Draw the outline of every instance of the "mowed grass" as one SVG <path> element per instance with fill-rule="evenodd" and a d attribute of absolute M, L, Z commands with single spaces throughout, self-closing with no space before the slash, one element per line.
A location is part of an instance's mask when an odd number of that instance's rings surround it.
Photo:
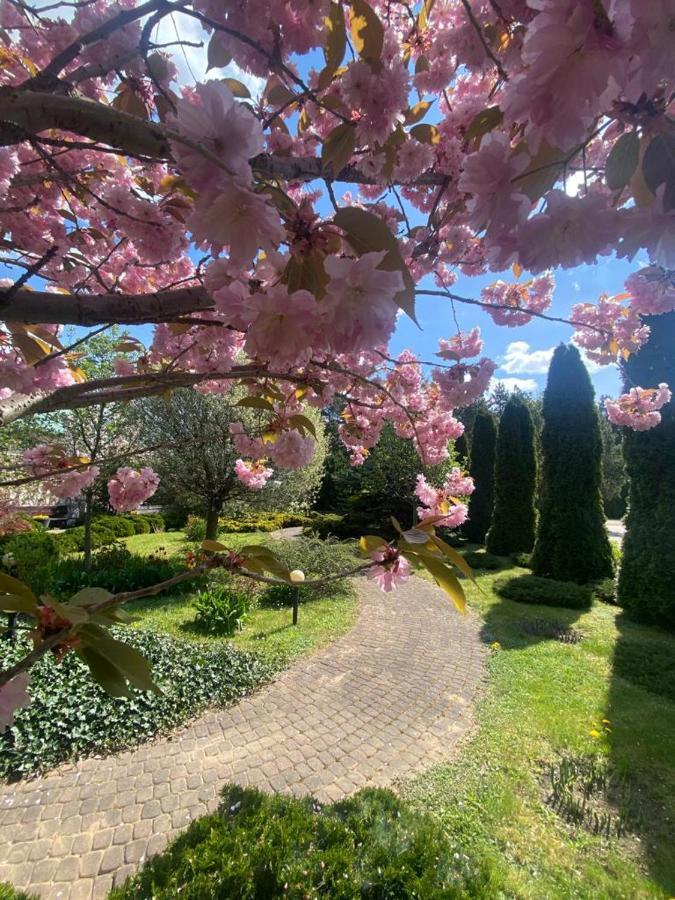
<path fill-rule="evenodd" d="M 282 665 L 300 657 L 315 652 L 348 632 L 354 625 L 357 615 L 356 593 L 349 584 L 336 585 L 331 597 L 300 603 L 298 626 L 292 625 L 292 610 L 289 606 L 278 609 L 261 606 L 253 610 L 240 633 L 228 638 L 206 636 L 195 627 L 194 589 L 172 597 L 151 598 L 127 604 L 126 608 L 137 620 L 134 627 L 155 630 L 178 637 L 209 642 L 227 640 L 239 647 L 254 651 L 278 662 Z M 138 535 L 124 539 L 124 543 L 133 552 L 148 556 L 163 550 L 169 555 L 186 552 L 190 547 L 181 531 L 166 533 Z M 238 549 L 246 544 L 270 542 L 269 534 L 256 532 L 243 534 L 221 534 L 218 539 L 231 549 Z"/>
<path fill-rule="evenodd" d="M 489 867 L 497 896 L 525 898 L 616 898 L 671 897 L 675 894 L 675 639 L 661 630 L 628 623 L 617 608 L 599 603 L 587 612 L 518 604 L 498 598 L 491 586 L 501 572 L 478 576 L 479 589 L 465 582 L 471 613 L 480 616 L 487 650 L 488 685 L 477 709 L 477 726 L 455 762 L 433 768 L 404 787 L 404 797 L 421 810 L 431 810 L 469 857 Z M 580 826 L 570 825 L 547 805 L 546 767 L 565 756 L 594 757 L 629 782 L 639 809 L 639 822 L 625 838 L 601 837 Z M 585 639 L 575 645 L 527 634 L 523 626 L 534 619 L 581 631 Z M 621 811 L 621 801 L 606 806 L 613 815 Z M 510 575 L 526 574 L 526 570 L 511 567 Z"/>

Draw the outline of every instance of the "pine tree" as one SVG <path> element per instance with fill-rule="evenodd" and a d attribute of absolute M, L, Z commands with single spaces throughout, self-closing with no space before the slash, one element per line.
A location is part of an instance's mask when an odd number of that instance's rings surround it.
<path fill-rule="evenodd" d="M 601 472 L 602 443 L 593 387 L 587 370 L 576 347 L 562 344 L 556 348 L 550 365 L 543 403 L 542 455 L 543 459 L 541 494 L 536 542 L 532 558 L 532 569 L 535 574 L 560 580 L 583 583 L 611 576 L 614 571 L 601 494 L 602 477 Z"/>
<path fill-rule="evenodd" d="M 469 471 L 475 482 L 476 488 L 469 501 L 469 518 L 461 531 L 468 540 L 478 543 L 483 543 L 491 523 L 494 503 L 494 475 L 497 429 L 493 415 L 487 411 L 477 413 L 473 430 Z"/>
<path fill-rule="evenodd" d="M 643 432 L 624 429 L 624 453 L 630 484 L 626 535 L 623 546 L 623 556 L 618 585 L 618 600 L 632 618 L 665 626 L 675 631 L 675 400 L 661 409 L 662 422 L 656 427 Z M 651 329 L 651 337 L 638 353 L 630 357 L 625 366 L 626 386 L 654 387 L 662 381 L 675 386 L 675 311 L 644 319 Z"/>
<path fill-rule="evenodd" d="M 489 552 L 502 555 L 519 552 L 530 552 L 533 546 L 535 525 L 534 496 L 536 477 L 536 465 L 533 424 L 529 409 L 520 397 L 512 396 L 507 403 L 500 418 L 496 447 L 493 520 L 487 538 L 486 545 Z"/>

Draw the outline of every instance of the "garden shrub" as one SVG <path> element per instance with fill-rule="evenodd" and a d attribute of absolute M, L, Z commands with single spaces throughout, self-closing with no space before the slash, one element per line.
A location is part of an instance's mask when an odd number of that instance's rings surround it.
<path fill-rule="evenodd" d="M 602 502 L 601 483 L 602 440 L 593 386 L 578 349 L 572 345 L 560 344 L 553 353 L 543 400 L 542 463 L 542 483 L 536 539 L 532 557 L 532 571 L 538 575 L 582 584 L 613 576 L 613 564 Z"/>
<path fill-rule="evenodd" d="M 306 533 L 315 535 L 320 538 L 326 538 L 330 536 L 340 536 L 343 530 L 343 526 L 345 522 L 345 516 L 331 513 L 315 514 L 305 528 Z"/>
<path fill-rule="evenodd" d="M 194 515 L 189 515 L 184 529 L 186 539 L 191 542 L 200 542 L 204 540 L 206 536 L 206 523 L 205 519 Z"/>
<path fill-rule="evenodd" d="M 75 653 L 69 653 L 58 666 L 49 654 L 32 666 L 30 687 L 31 705 L 17 712 L 14 725 L 0 734 L 0 777 L 25 776 L 51 767 L 65 760 L 96 753 L 109 753 L 140 743 L 180 724 L 209 706 L 230 704 L 271 677 L 270 665 L 257 656 L 235 649 L 228 643 L 207 646 L 145 631 L 117 627 L 112 630 L 115 637 L 135 647 L 150 661 L 153 674 L 163 693 L 157 694 L 134 691 L 130 698 L 112 698 L 92 679 L 86 666 Z M 30 646 L 28 640 L 22 639 L 14 644 L 0 640 L 0 668 L 4 668 L 25 655 Z"/>
<path fill-rule="evenodd" d="M 503 559 L 487 552 L 474 551 L 470 551 L 463 554 L 465 560 L 472 569 L 478 570 L 495 571 L 504 568 L 505 562 Z"/>
<path fill-rule="evenodd" d="M 591 584 L 593 598 L 599 601 L 611 604 L 616 604 L 616 581 L 612 578 L 607 578 L 595 582 Z"/>
<path fill-rule="evenodd" d="M 50 587 L 51 572 L 58 556 L 57 548 L 49 535 L 43 531 L 34 531 L 15 535 L 5 542 L 2 548 L 2 555 L 3 567 L 21 580 L 29 584 L 35 593 L 40 594 Z"/>
<path fill-rule="evenodd" d="M 299 592 L 299 588 L 291 584 L 279 584 L 277 585 L 270 585 L 262 594 L 260 600 L 261 605 L 272 608 L 278 609 L 293 605 Z"/>
<path fill-rule="evenodd" d="M 494 589 L 501 597 L 523 603 L 539 604 L 572 609 L 584 609 L 590 607 L 592 600 L 592 592 L 589 586 L 581 586 L 573 582 L 563 582 L 532 575 L 523 575 L 514 577 L 504 577 L 494 582 Z"/>
<path fill-rule="evenodd" d="M 530 410 L 520 397 L 513 395 L 508 401 L 500 418 L 496 449 L 495 468 L 494 503 L 492 523 L 486 539 L 486 547 L 489 552 L 499 555 L 507 555 L 514 552 L 531 552 L 534 543 L 535 523 L 534 497 L 536 478 L 536 461 L 534 443 L 534 429 Z"/>
<path fill-rule="evenodd" d="M 139 874 L 111 892 L 109 900 L 213 900 L 217 898 L 236 898 L 240 900 L 325 897 L 331 900 L 452 900 L 456 898 L 486 898 L 494 895 L 485 869 L 473 865 L 462 848 L 450 842 L 442 826 L 427 814 L 413 810 L 390 791 L 369 788 L 331 806 L 321 806 L 314 800 L 270 795 L 234 786 L 225 789 L 220 811 L 196 821 L 160 855 L 150 860 Z"/>
<path fill-rule="evenodd" d="M 222 636 L 229 636 L 242 629 L 245 621 L 254 603 L 254 595 L 253 591 L 237 584 L 224 584 L 215 582 L 208 584 L 205 588 L 198 592 L 194 600 L 194 606 L 196 611 L 195 622 L 199 629 L 207 633 Z"/>
<path fill-rule="evenodd" d="M 102 587 L 114 593 L 135 590 L 169 579 L 184 569 L 184 562 L 178 556 L 168 557 L 159 551 L 149 556 L 134 554 L 125 547 L 118 544 L 110 547 L 100 549 L 93 554 L 91 571 L 85 571 L 79 558 L 61 560 L 51 571 L 50 591 L 59 597 L 67 598 L 82 588 L 89 586 Z M 180 586 L 173 589 L 180 590 Z"/>
<path fill-rule="evenodd" d="M 132 536 L 136 533 L 134 525 L 128 518 L 120 516 L 99 515 L 92 518 L 92 527 L 107 529 L 111 531 L 116 538 L 120 538 Z"/>
<path fill-rule="evenodd" d="M 61 556 L 84 551 L 84 526 L 76 526 L 59 533 L 49 535 L 56 545 L 59 555 Z M 91 530 L 92 550 L 115 543 L 117 538 L 112 530 L 100 523 L 94 523 Z"/>
<path fill-rule="evenodd" d="M 520 552 L 522 553 L 516 553 L 510 554 L 511 560 L 518 566 L 524 568 L 531 568 L 531 553 Z"/>
<path fill-rule="evenodd" d="M 618 583 L 618 602 L 634 620 L 664 626 L 675 634 L 675 496 L 675 400 L 671 401 L 661 409 L 661 424 L 647 431 L 624 430 L 624 456 L 630 483 L 626 533 L 623 543 L 623 556 Z M 644 323 L 650 327 L 649 340 L 625 362 L 625 389 L 635 385 L 654 386 L 662 382 L 675 385 L 675 310 L 661 315 L 644 318 Z"/>
<path fill-rule="evenodd" d="M 462 534 L 472 542 L 483 543 L 491 524 L 494 501 L 494 475 L 497 429 L 493 415 L 489 412 L 478 411 L 473 428 L 469 468 L 469 472 L 475 483 L 475 491 L 469 496 L 468 511 L 468 519 L 462 527 Z"/>
<path fill-rule="evenodd" d="M 270 540 L 269 545 L 277 557 L 285 563 L 289 570 L 299 569 L 303 571 L 307 579 L 315 579 L 349 570 L 357 564 L 358 560 L 355 555 L 353 547 L 334 538 L 321 539 L 315 536 L 303 536 L 290 540 L 282 539 Z M 330 582 L 324 586 L 301 588 L 304 599 L 334 595 L 340 583 Z"/>

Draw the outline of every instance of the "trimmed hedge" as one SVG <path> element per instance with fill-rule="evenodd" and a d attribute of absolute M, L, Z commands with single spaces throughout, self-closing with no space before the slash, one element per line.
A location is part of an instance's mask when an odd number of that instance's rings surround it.
<path fill-rule="evenodd" d="M 75 653 L 69 653 L 58 666 L 51 655 L 44 657 L 32 667 L 29 690 L 32 700 L 28 707 L 17 711 L 14 724 L 0 735 L 0 777 L 20 777 L 40 772 L 66 760 L 92 754 L 109 753 L 141 743 L 182 723 L 209 706 L 229 704 L 269 679 L 272 673 L 269 664 L 252 654 L 236 650 L 229 644 L 203 646 L 198 643 L 178 640 L 151 632 L 119 627 L 112 629 L 114 636 L 138 649 L 150 661 L 154 677 L 164 692 L 160 695 L 137 691 L 129 698 L 114 698 L 104 692 L 91 677 L 88 669 Z M 0 640 L 0 669 L 23 657 L 31 645 L 26 638 L 13 643 Z"/>
<path fill-rule="evenodd" d="M 475 570 L 494 571 L 504 568 L 506 564 L 505 560 L 500 557 L 494 555 L 487 552 L 474 551 L 470 551 L 463 554 L 465 560 L 470 567 Z"/>
<path fill-rule="evenodd" d="M 572 582 L 563 582 L 532 575 L 522 575 L 514 577 L 506 577 L 496 580 L 494 584 L 494 590 L 500 596 L 517 602 L 575 609 L 585 609 L 590 607 L 592 603 L 592 589 L 588 586 L 581 586 Z"/>
<path fill-rule="evenodd" d="M 276 898 L 329 898 L 333 900 L 445 900 L 495 897 L 495 888 L 483 867 L 470 860 L 463 847 L 451 843 L 441 825 L 425 813 L 417 813 L 388 790 L 367 789 L 339 803 L 323 807 L 311 798 L 270 796 L 258 791 L 231 786 L 225 790 L 220 811 L 198 820 L 162 854 L 150 860 L 139 874 L 111 892 L 109 900 L 214 900 L 221 897 L 242 900 L 272 900 Z"/>

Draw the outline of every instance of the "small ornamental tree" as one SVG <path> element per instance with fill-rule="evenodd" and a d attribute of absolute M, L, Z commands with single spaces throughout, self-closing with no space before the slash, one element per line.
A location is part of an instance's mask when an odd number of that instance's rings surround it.
<path fill-rule="evenodd" d="M 479 411 L 476 416 L 472 436 L 469 472 L 474 481 L 476 487 L 469 500 L 467 521 L 462 528 L 463 535 L 472 542 L 483 543 L 491 524 L 494 504 L 494 476 L 497 430 L 494 417 L 490 412 Z"/>
<path fill-rule="evenodd" d="M 675 632 L 675 401 L 671 400 L 660 411 L 661 420 L 657 427 L 642 432 L 624 428 L 624 453 L 630 484 L 626 534 L 623 545 L 623 554 L 618 583 L 618 603 L 635 619 L 662 625 Z M 647 375 L 659 382 L 675 383 L 675 311 L 666 315 L 647 319 L 651 332 L 650 339 L 638 353 L 630 357 L 625 367 L 627 385 L 636 384 Z"/>
<path fill-rule="evenodd" d="M 535 529 L 534 497 L 536 480 L 536 461 L 534 443 L 534 431 L 530 411 L 521 397 L 514 395 L 508 400 L 500 419 L 496 447 L 495 465 L 494 506 L 491 526 L 487 536 L 486 545 L 488 552 L 500 555 L 531 551 L 534 543 Z"/>
<path fill-rule="evenodd" d="M 576 347 L 562 344 L 556 348 L 551 361 L 543 402 L 542 457 L 542 480 L 537 533 L 531 568 L 535 574 L 563 581 L 587 582 L 612 576 L 613 568 L 610 544 L 606 529 L 601 492 L 601 464 L 602 444 L 593 387 L 587 370 Z"/>

